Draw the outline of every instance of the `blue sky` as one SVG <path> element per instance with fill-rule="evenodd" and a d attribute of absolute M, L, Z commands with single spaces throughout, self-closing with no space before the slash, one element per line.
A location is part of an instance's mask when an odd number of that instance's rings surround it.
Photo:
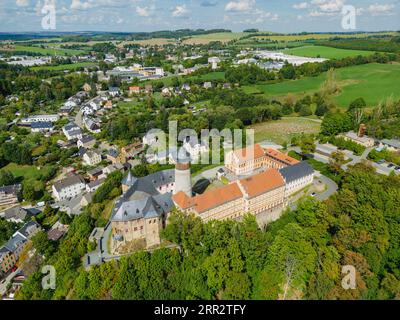
<path fill-rule="evenodd" d="M 357 11 L 357 30 L 371 31 L 386 30 L 400 30 L 400 0 L 1 0 L 0 7 L 0 32 L 33 31 L 42 31 L 41 22 L 44 15 L 41 11 L 46 1 L 56 1 L 56 31 L 124 31 L 128 32 L 141 31 L 170 30 L 184 28 L 203 28 L 207 29 L 216 28 L 223 28 L 239 31 L 248 28 L 256 28 L 267 31 L 284 32 L 323 31 L 344 31 L 341 26 L 343 5 L 353 5 Z"/>

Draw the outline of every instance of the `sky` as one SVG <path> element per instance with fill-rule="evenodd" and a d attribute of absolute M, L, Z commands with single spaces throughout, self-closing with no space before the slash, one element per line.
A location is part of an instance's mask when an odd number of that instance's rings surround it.
<path fill-rule="evenodd" d="M 49 11 L 45 11 L 47 4 L 55 3 L 55 31 L 103 31 L 134 32 L 201 28 L 206 29 L 222 28 L 238 31 L 250 28 L 256 28 L 263 31 L 284 32 L 296 33 L 301 32 L 341 32 L 350 31 L 343 29 L 342 24 L 343 17 L 342 12 L 343 7 L 352 6 L 356 13 L 355 30 L 362 31 L 375 31 L 400 30 L 400 0 L 0 0 L 0 32 L 13 32 L 44 31 L 42 24 L 43 19 Z"/>

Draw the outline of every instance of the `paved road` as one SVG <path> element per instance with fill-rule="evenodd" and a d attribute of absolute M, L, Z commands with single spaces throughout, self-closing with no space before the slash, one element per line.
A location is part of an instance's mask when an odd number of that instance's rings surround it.
<path fill-rule="evenodd" d="M 9 284 L 13 279 L 16 276 L 20 273 L 20 270 L 18 269 L 13 273 L 9 274 L 6 278 L 6 280 L 5 282 L 0 284 L 0 297 L 6 293 L 7 287 Z"/>

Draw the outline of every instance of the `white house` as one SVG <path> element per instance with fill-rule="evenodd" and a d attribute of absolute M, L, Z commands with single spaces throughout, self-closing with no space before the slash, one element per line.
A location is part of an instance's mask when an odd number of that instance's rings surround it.
<path fill-rule="evenodd" d="M 28 124 L 38 122 L 57 122 L 60 118 L 61 117 L 57 114 L 53 114 L 55 115 L 36 115 L 30 116 L 24 119 L 21 119 L 21 123 L 26 124 Z"/>
<path fill-rule="evenodd" d="M 70 122 L 70 123 L 64 126 L 62 130 L 64 134 L 68 140 L 79 139 L 83 138 L 82 137 L 82 131 L 74 122 Z"/>
<path fill-rule="evenodd" d="M 209 149 L 208 145 L 202 142 L 199 142 L 198 139 L 192 137 L 188 137 L 183 145 L 183 147 L 187 152 L 190 156 L 192 160 L 196 161 L 196 160 L 200 159 L 201 155 L 205 153 L 209 153 L 210 149 Z"/>
<path fill-rule="evenodd" d="M 102 161 L 102 158 L 100 153 L 94 150 L 87 150 L 83 155 L 83 161 L 85 165 L 90 166 L 94 166 L 98 164 Z"/>
<path fill-rule="evenodd" d="M 52 186 L 53 194 L 54 198 L 59 201 L 75 198 L 82 193 L 86 186 L 84 179 L 78 175 L 73 175 L 57 182 Z"/>
<path fill-rule="evenodd" d="M 400 150 L 400 140 L 392 139 L 384 139 L 380 141 L 380 147 L 385 148 L 389 151 L 396 152 Z"/>
<path fill-rule="evenodd" d="M 279 170 L 280 174 L 284 178 L 286 187 L 286 197 L 290 196 L 299 191 L 312 184 L 314 179 L 314 169 L 306 162 L 304 161 L 297 164 L 290 166 L 285 167 Z"/>

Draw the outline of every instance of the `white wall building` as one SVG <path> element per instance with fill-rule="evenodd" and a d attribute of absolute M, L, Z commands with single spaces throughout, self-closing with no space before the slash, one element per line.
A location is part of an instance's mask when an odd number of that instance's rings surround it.
<path fill-rule="evenodd" d="M 62 180 L 57 182 L 52 186 L 53 194 L 54 198 L 59 201 L 75 198 L 82 193 L 86 186 L 84 179 L 78 175 L 74 175 Z"/>

